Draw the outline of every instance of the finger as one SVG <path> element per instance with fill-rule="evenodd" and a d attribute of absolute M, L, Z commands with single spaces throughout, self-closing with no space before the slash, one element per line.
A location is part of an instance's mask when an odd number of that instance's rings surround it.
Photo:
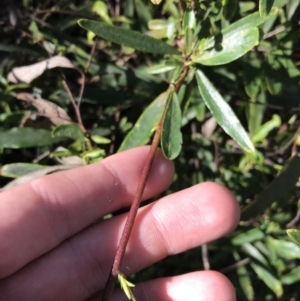
<path fill-rule="evenodd" d="M 167 277 L 141 283 L 132 288 L 132 291 L 136 300 L 141 301 L 155 300 L 166 301 L 216 301 L 214 300 L 223 301 L 235 301 L 236 299 L 235 291 L 230 281 L 223 275 L 217 272 L 211 271 L 204 271 L 200 272 L 195 272 L 183 275 L 172 277 Z M 129 301 L 123 290 L 116 290 L 112 298 L 112 301 Z M 101 293 L 99 293 L 85 301 L 101 301 Z"/>
<path fill-rule="evenodd" d="M 147 156 L 149 152 L 149 147 L 143 147 L 122 153 L 108 158 L 99 163 L 84 167 L 51 175 L 0 194 L 0 235 L 1 239 L 0 250 L 0 278 L 7 276 L 20 268 L 35 258 L 50 250 L 67 238 L 88 226 L 98 218 L 125 206 L 129 206 L 134 194 Z M 158 151 L 148 180 L 143 199 L 151 197 L 163 191 L 171 183 L 173 175 L 173 164 L 164 158 L 160 151 Z"/>
<path fill-rule="evenodd" d="M 211 271 L 203 271 L 201 272 L 195 272 L 179 276 L 162 278 L 150 281 L 136 285 L 132 290 L 136 300 L 143 301 L 151 300 L 170 301 L 216 301 L 214 300 L 223 301 L 236 301 L 235 291 L 229 280 L 223 275 L 217 272 Z M 123 291 L 119 290 L 113 296 L 112 301 L 126 301 L 127 298 Z M 101 299 L 98 295 L 86 301 L 100 301 Z"/>
<path fill-rule="evenodd" d="M 234 197 L 227 189 L 220 185 L 212 183 L 204 183 L 164 198 L 143 208 L 139 212 L 124 259 L 124 263 L 121 271 L 126 274 L 133 273 L 169 255 L 181 252 L 212 240 L 224 235 L 231 231 L 237 224 L 239 217 L 238 205 Z M 35 296 L 39 296 L 39 300 L 66 300 L 81 301 L 86 299 L 104 287 L 115 253 L 116 249 L 126 218 L 125 214 L 113 218 L 83 231 L 65 242 L 54 251 L 37 260 L 9 278 L 0 281 L 0 290 L 7 300 L 19 300 L 21 295 L 24 301 L 33 300 Z M 30 291 L 25 298 L 24 292 Z M 52 287 L 51 291 L 46 289 Z"/>

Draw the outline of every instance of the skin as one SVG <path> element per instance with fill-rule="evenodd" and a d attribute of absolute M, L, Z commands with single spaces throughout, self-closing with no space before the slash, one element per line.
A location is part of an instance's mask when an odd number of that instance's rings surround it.
<path fill-rule="evenodd" d="M 149 147 L 141 147 L 109 157 L 101 162 L 88 166 L 53 174 L 7 191 L 0 193 L 0 301 L 29 301 L 102 300 L 97 294 L 105 285 L 126 218 L 126 214 L 119 215 L 110 219 L 95 223 L 100 218 L 121 208 L 129 206 L 133 198 L 143 165 L 149 151 Z M 226 235 L 235 228 L 239 220 L 239 207 L 232 193 L 219 184 L 206 182 L 167 196 L 140 209 L 134 227 L 125 256 L 122 269 L 123 274 L 129 275 L 166 257 L 201 245 Z M 211 271 L 200 271 L 174 277 L 156 279 L 136 286 L 133 291 L 138 301 L 146 300 L 175 301 L 235 301 L 234 288 L 226 277 L 219 273 Z M 171 184 L 174 173 L 173 163 L 165 159 L 158 150 L 145 190 L 143 198 L 145 200 L 165 190 Z M 123 292 L 116 290 L 112 300 L 127 300 Z"/>

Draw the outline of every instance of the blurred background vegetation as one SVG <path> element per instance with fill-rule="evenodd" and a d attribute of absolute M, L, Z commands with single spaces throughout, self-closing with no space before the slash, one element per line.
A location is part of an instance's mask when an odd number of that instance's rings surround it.
<path fill-rule="evenodd" d="M 88 18 L 132 29 L 181 47 L 183 34 L 181 24 L 186 2 L 177 0 L 166 0 L 157 6 L 146 0 L 103 1 L 85 0 L 72 1 L 67 0 L 23 1 L 4 0 L 5 4 L 0 9 L 0 186 L 11 185 L 64 169 L 95 162 L 117 152 L 127 134 L 150 103 L 161 93 L 167 89 L 171 79 L 171 73 L 149 74 L 147 70 L 161 61 L 162 56 L 143 53 L 108 42 L 78 27 L 77 19 Z M 243 210 L 241 225 L 229 237 L 164 260 L 131 277 L 132 282 L 204 269 L 213 269 L 223 272 L 233 283 L 236 288 L 238 300 L 300 300 L 300 247 L 287 237 L 286 229 L 299 227 L 299 185 L 300 165 L 296 156 L 300 142 L 299 130 L 300 70 L 300 0 L 278 0 L 273 4 L 279 8 L 278 14 L 270 18 L 261 26 L 264 36 L 260 44 L 241 58 L 229 64 L 213 67 L 201 67 L 238 116 L 258 151 L 253 155 L 247 154 L 217 125 L 201 98 L 194 78 L 191 85 L 183 85 L 179 95 L 183 118 L 182 126 L 183 148 L 175 162 L 176 174 L 173 184 L 166 193 L 174 192 L 208 180 L 222 183 L 234 192 Z M 200 31 L 205 29 L 214 35 L 231 23 L 258 10 L 258 1 L 219 0 L 211 1 L 192 1 Z M 247 211 L 247 205 L 251 204 L 257 199 L 254 208 Z"/>

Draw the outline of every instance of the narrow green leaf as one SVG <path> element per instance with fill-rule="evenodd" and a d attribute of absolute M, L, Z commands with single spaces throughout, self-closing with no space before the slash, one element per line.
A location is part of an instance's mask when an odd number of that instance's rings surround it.
<path fill-rule="evenodd" d="M 187 54 L 190 54 L 192 50 L 193 40 L 193 32 L 191 28 L 186 28 L 185 31 L 185 50 Z"/>
<path fill-rule="evenodd" d="M 164 119 L 162 127 L 161 141 L 161 145 L 163 153 L 164 153 L 165 157 L 171 160 L 175 159 L 179 155 L 182 145 L 182 135 L 180 129 L 182 120 L 181 111 L 177 95 L 173 90 L 169 95 L 167 103 L 166 113 Z"/>
<path fill-rule="evenodd" d="M 33 55 L 38 56 L 47 54 L 46 53 L 46 51 L 44 49 L 40 51 L 38 50 L 40 49 L 35 50 L 31 45 L 30 49 L 23 46 L 19 46 L 10 44 L 0 43 L 0 51 L 4 51 L 12 53 L 13 52 L 18 52 Z"/>
<path fill-rule="evenodd" d="M 259 44 L 260 39 L 260 35 L 258 27 L 251 27 L 243 30 L 237 31 L 233 31 L 228 33 L 222 37 L 222 41 L 220 43 L 216 42 L 212 49 L 203 51 L 200 55 L 193 58 L 193 61 L 201 64 L 210 66 L 217 65 L 225 64 L 233 61 L 237 59 L 242 56 L 249 51 L 254 47 Z"/>
<path fill-rule="evenodd" d="M 13 128 L 9 130 L 0 130 L 0 143 L 1 147 L 6 148 L 11 148 L 15 149 L 31 147 L 43 146 L 52 144 L 58 142 L 62 140 L 61 138 L 53 138 L 50 131 L 42 129 L 24 128 Z"/>
<path fill-rule="evenodd" d="M 289 229 L 288 228 L 287 233 L 291 240 L 292 240 L 298 244 L 300 245 L 300 230 L 293 229 Z"/>
<path fill-rule="evenodd" d="M 162 0 L 151 0 L 151 2 L 155 5 L 159 5 L 160 4 Z"/>
<path fill-rule="evenodd" d="M 251 203 L 242 210 L 242 214 L 241 219 L 245 220 L 256 217 L 258 214 L 262 214 L 271 204 L 282 199 L 294 187 L 298 180 L 300 175 L 300 157 L 297 155 L 288 160 L 281 172 L 279 176 L 269 184 L 266 188 L 258 197 L 258 198 Z"/>
<path fill-rule="evenodd" d="M 281 282 L 286 285 L 290 285 L 296 282 L 299 282 L 300 280 L 300 266 L 299 266 L 295 268 L 290 272 L 284 275 L 280 278 Z"/>
<path fill-rule="evenodd" d="M 148 5 L 147 6 L 143 0 L 135 0 L 135 8 L 138 18 L 140 22 L 144 23 L 144 25 L 147 25 L 148 22 L 151 18 L 152 17 L 151 12 Z"/>
<path fill-rule="evenodd" d="M 83 142 L 85 138 L 84 134 L 83 133 L 77 125 L 73 124 L 62 124 L 64 125 L 60 125 L 55 128 L 52 133 L 53 137 L 66 137 L 75 140 L 79 140 Z"/>
<path fill-rule="evenodd" d="M 101 160 L 105 157 L 105 151 L 103 149 L 95 148 L 94 149 L 86 151 L 80 154 L 85 164 L 97 162 Z"/>
<path fill-rule="evenodd" d="M 279 115 L 275 114 L 272 117 L 272 119 L 268 121 L 259 127 L 253 134 L 251 138 L 252 142 L 255 144 L 264 140 L 272 130 L 281 125 L 281 119 Z"/>
<path fill-rule="evenodd" d="M 237 117 L 231 108 L 207 78 L 202 71 L 198 70 L 196 72 L 196 77 L 200 93 L 204 101 L 214 117 L 218 123 L 224 130 L 228 134 L 246 151 L 251 152 L 255 150 L 253 145 L 248 135 L 241 124 Z"/>
<path fill-rule="evenodd" d="M 239 282 L 244 293 L 249 301 L 253 301 L 254 299 L 254 291 L 251 280 L 248 270 L 245 266 L 237 266 L 237 273 L 239 281 Z M 237 252 L 233 252 L 233 255 L 237 263 L 238 262 L 241 260 L 241 259 L 238 253 Z"/>
<path fill-rule="evenodd" d="M 274 0 L 259 0 L 259 12 L 261 16 L 262 17 L 266 17 L 270 13 L 272 8 L 274 4 Z"/>
<path fill-rule="evenodd" d="M 180 66 L 180 64 L 176 62 L 173 62 L 165 61 L 161 63 L 148 68 L 147 71 L 150 74 L 157 74 L 167 72 L 172 70 L 179 66 Z"/>
<path fill-rule="evenodd" d="M 262 66 L 267 88 L 271 95 L 279 95 L 282 91 L 284 84 L 288 84 L 289 80 L 288 81 L 289 76 L 287 70 L 282 65 L 276 58 L 276 57 L 269 55 L 264 62 Z"/>
<path fill-rule="evenodd" d="M 111 140 L 105 137 L 104 137 L 97 135 L 91 135 L 91 140 L 96 143 L 99 144 L 110 144 L 111 142 Z"/>
<path fill-rule="evenodd" d="M 280 240 L 269 237 L 269 241 L 270 245 L 277 254 L 280 257 L 287 260 L 300 259 L 300 245 L 299 247 L 296 243 L 289 241 Z"/>
<path fill-rule="evenodd" d="M 183 28 L 185 29 L 189 28 L 191 29 L 195 29 L 196 25 L 196 19 L 195 14 L 191 6 L 189 4 L 184 13 L 183 22 Z"/>
<path fill-rule="evenodd" d="M 248 28 L 257 27 L 261 25 L 270 18 L 275 16 L 278 12 L 278 8 L 277 7 L 273 7 L 269 14 L 267 16 L 261 17 L 259 13 L 260 12 L 257 12 L 250 14 L 243 18 L 233 23 L 222 30 L 221 32 L 223 36 L 229 33 L 233 34 L 233 32 L 238 31 L 244 30 Z M 211 40 L 209 46 L 210 48 L 214 43 L 214 38 L 212 38 L 212 42 Z"/>
<path fill-rule="evenodd" d="M 269 15 L 265 17 L 260 16 L 259 12 L 256 12 L 245 17 L 233 23 L 225 28 L 217 35 L 212 37 L 202 45 L 202 44 L 198 47 L 198 52 L 196 52 L 192 58 L 193 61 L 197 62 L 200 55 L 205 54 L 204 50 L 212 50 L 216 47 L 217 50 L 218 48 L 218 41 L 226 41 L 230 37 L 234 37 L 234 36 L 238 37 L 240 31 L 245 33 L 243 35 L 250 30 L 259 26 L 265 22 L 265 21 L 274 16 L 278 13 L 278 8 L 273 7 Z M 257 31 L 253 30 L 252 35 L 257 35 Z M 234 42 L 239 44 L 238 40 Z M 230 47 L 229 43 L 227 47 Z M 219 50 L 221 50 L 221 47 L 219 47 Z M 248 38 L 244 37 L 246 40 Z"/>
<path fill-rule="evenodd" d="M 257 264 L 253 263 L 251 263 L 251 266 L 261 280 L 275 293 L 277 297 L 278 297 L 282 296 L 283 292 L 283 289 L 280 280 L 278 279 L 274 276 L 267 270 L 261 266 Z"/>
<path fill-rule="evenodd" d="M 28 163 L 11 163 L 13 164 L 9 164 L 3 165 L 0 169 L 0 175 L 6 177 L 17 178 L 31 172 L 43 169 L 47 167 L 48 166 L 38 164 Z"/>
<path fill-rule="evenodd" d="M 271 266 L 265 257 L 256 247 L 249 243 L 245 243 L 242 247 L 241 250 L 252 257 L 253 258 L 258 261 L 264 265 L 269 268 Z"/>
<path fill-rule="evenodd" d="M 238 3 L 237 0 L 226 0 L 223 9 L 223 14 L 225 19 L 227 20 L 231 20 L 235 14 L 236 11 L 238 7 Z"/>
<path fill-rule="evenodd" d="M 129 300 L 133 301 L 137 301 L 136 300 L 130 288 L 135 286 L 135 285 L 128 281 L 122 273 L 119 273 L 118 276 L 118 278 L 121 288 L 124 292 Z"/>
<path fill-rule="evenodd" d="M 163 111 L 169 92 L 165 91 L 158 96 L 143 112 L 131 130 L 124 139 L 118 151 L 119 152 L 132 148 L 146 144 L 152 133 L 152 130 L 155 129 L 159 122 L 162 115 Z"/>
<path fill-rule="evenodd" d="M 78 21 L 79 25 L 85 29 L 94 33 L 102 38 L 121 45 L 139 50 L 145 52 L 160 54 L 172 54 L 177 55 L 181 53 L 178 50 L 162 41 L 142 34 L 138 32 L 100 22 L 84 19 Z"/>
<path fill-rule="evenodd" d="M 257 228 L 253 228 L 255 229 L 250 229 L 250 230 L 239 234 L 235 236 L 231 239 L 231 243 L 234 245 L 241 245 L 246 243 L 250 243 L 255 241 L 260 240 L 264 238 L 264 233 L 260 230 Z"/>

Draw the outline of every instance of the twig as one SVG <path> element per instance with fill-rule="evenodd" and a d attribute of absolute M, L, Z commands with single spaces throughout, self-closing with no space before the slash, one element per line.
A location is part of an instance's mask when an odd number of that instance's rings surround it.
<path fill-rule="evenodd" d="M 112 268 L 109 275 L 102 297 L 102 301 L 110 301 L 113 293 L 114 288 L 120 272 L 120 268 L 122 263 L 125 252 L 134 223 L 141 200 L 151 168 L 159 143 L 162 129 L 163 122 L 166 114 L 167 106 L 165 106 L 163 113 L 158 125 L 153 139 L 149 153 L 143 168 L 142 173 L 138 187 L 129 212 L 127 218 L 123 231 L 116 253 Z M 178 92 L 187 73 L 189 67 L 185 67 L 178 79 L 174 84 L 174 90 Z"/>
<path fill-rule="evenodd" d="M 84 71 L 83 73 L 80 69 L 76 69 L 80 72 L 81 76 L 81 84 L 78 99 L 77 106 L 79 110 L 81 104 L 85 87 L 86 81 L 86 74 L 90 66 L 94 52 L 95 52 L 96 46 L 98 42 L 98 37 L 96 36 L 95 40 L 91 49 L 90 54 L 87 61 Z"/>
<path fill-rule="evenodd" d="M 98 41 L 98 36 L 96 36 L 92 47 L 90 52 L 88 60 L 86 64 L 85 70 L 85 74 L 87 72 L 90 66 L 92 58 L 96 48 Z"/>
<path fill-rule="evenodd" d="M 152 163 L 157 150 L 161 135 L 162 125 L 166 111 L 166 106 L 163 115 L 157 127 L 151 146 L 150 150 L 143 169 L 139 184 L 131 207 L 129 212 L 119 245 L 117 249 L 115 258 L 108 280 L 102 297 L 102 301 L 110 301 L 112 296 L 113 290 L 119 274 L 121 265 L 129 238 L 132 230 L 135 219 L 147 181 Z"/>
<path fill-rule="evenodd" d="M 224 273 L 226 273 L 230 271 L 234 270 L 239 267 L 247 264 L 252 260 L 248 257 L 240 261 L 235 263 L 236 264 L 231 265 L 220 270 L 219 271 L 219 272 Z"/>
<path fill-rule="evenodd" d="M 201 247 L 202 254 L 202 258 L 204 269 L 205 270 L 210 270 L 210 265 L 208 255 L 208 251 L 207 244 L 203 244 Z"/>
<path fill-rule="evenodd" d="M 286 226 L 287 228 L 291 228 L 295 227 L 296 223 L 300 220 L 300 210 L 299 210 L 296 215 Z"/>
<path fill-rule="evenodd" d="M 274 30 L 269 32 L 264 35 L 263 39 L 267 39 L 273 36 L 283 32 L 287 29 L 286 28 L 285 26 L 281 26 L 279 27 Z"/>
<path fill-rule="evenodd" d="M 79 126 L 83 133 L 85 133 L 87 132 L 83 124 L 79 108 L 76 103 L 75 99 L 74 98 L 66 81 L 63 78 L 62 83 L 67 93 L 75 111 L 76 116 L 78 123 Z"/>
<path fill-rule="evenodd" d="M 120 14 L 120 0 L 116 0 L 115 3 L 115 16 L 119 16 Z"/>

